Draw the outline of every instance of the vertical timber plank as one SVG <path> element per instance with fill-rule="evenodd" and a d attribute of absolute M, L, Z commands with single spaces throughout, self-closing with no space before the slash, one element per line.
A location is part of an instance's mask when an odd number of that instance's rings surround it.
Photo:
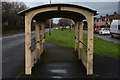
<path fill-rule="evenodd" d="M 42 46 L 43 50 L 42 51 L 46 50 L 45 49 L 45 22 L 42 22 Z"/>
<path fill-rule="evenodd" d="M 88 36 L 87 47 L 88 45 L 87 52 L 87 75 L 93 75 L 93 34 L 94 20 L 94 16 L 92 15 L 90 16 L 88 16 Z"/>
<path fill-rule="evenodd" d="M 78 22 L 75 22 L 75 52 L 77 52 L 78 46 Z"/>
<path fill-rule="evenodd" d="M 83 21 L 80 21 L 79 24 L 79 41 L 82 41 L 80 42 L 79 42 L 79 56 L 78 54 L 80 60 L 80 51 L 83 47 L 83 44 L 81 42 L 83 42 Z"/>
<path fill-rule="evenodd" d="M 39 60 L 40 58 L 40 27 L 38 22 L 37 21 L 35 25 L 36 33 L 36 49 L 38 50 L 38 54 L 37 52 L 38 55 Z"/>
<path fill-rule="evenodd" d="M 51 27 L 52 23 L 51 25 L 51 19 L 49 19 L 49 35 L 51 35 Z"/>
<path fill-rule="evenodd" d="M 30 50 L 31 44 L 31 24 L 30 17 L 26 12 L 25 19 L 25 73 L 26 75 L 30 75 L 31 73 L 31 48 Z"/>

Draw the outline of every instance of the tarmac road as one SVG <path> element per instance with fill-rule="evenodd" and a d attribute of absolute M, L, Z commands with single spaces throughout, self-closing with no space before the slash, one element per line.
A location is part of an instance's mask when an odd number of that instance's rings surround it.
<path fill-rule="evenodd" d="M 105 40 L 119 44 L 120 44 L 120 36 L 119 35 L 115 35 L 114 39 L 113 37 L 112 39 L 110 35 L 104 35 L 94 34 L 94 36 Z M 83 30 L 83 33 L 87 34 L 87 31 L 85 30 Z"/>
<path fill-rule="evenodd" d="M 0 37 L 0 40 L 2 40 L 2 74 L 2 78 L 16 78 L 23 70 L 24 72 L 24 55 L 25 49 L 24 51 L 25 47 L 24 48 L 25 44 L 24 45 L 25 34 L 23 33 L 13 33 L 15 34 L 11 34 L 3 35 L 2 39 Z M 33 30 L 32 35 L 32 39 L 35 35 L 35 32 Z M 49 31 L 48 29 L 45 29 L 45 33 Z M 50 29 L 53 31 L 54 29 L 55 28 Z M 40 33 L 41 35 L 41 30 Z"/>
<path fill-rule="evenodd" d="M 112 39 L 110 35 L 104 35 L 94 34 L 94 36 L 105 40 L 108 41 L 113 42 L 119 44 L 120 44 L 120 35 L 115 35 L 114 38 L 113 37 Z M 87 34 L 87 30 L 83 30 L 83 33 L 86 34 Z M 73 28 L 72 30 L 74 30 Z M 79 30 L 78 29 L 78 31 L 79 31 Z"/>

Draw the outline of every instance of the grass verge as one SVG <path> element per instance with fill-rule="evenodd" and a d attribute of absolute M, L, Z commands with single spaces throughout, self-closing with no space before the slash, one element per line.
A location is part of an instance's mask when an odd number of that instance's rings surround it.
<path fill-rule="evenodd" d="M 59 28 L 57 31 L 52 31 L 52 34 L 51 32 L 52 35 L 49 35 L 48 33 L 45 35 L 46 39 L 47 40 L 52 42 L 56 44 L 68 47 L 70 47 L 74 48 L 74 46 L 75 38 L 74 40 L 75 31 L 70 31 L 67 29 L 66 29 L 63 31 L 62 32 Z M 116 57 L 120 57 L 119 49 L 118 48 L 120 45 L 120 44 L 115 43 L 104 40 L 96 37 L 94 37 L 94 53 L 107 56 Z M 83 41 L 87 46 L 87 34 L 83 34 Z M 84 49 L 87 50 L 87 49 L 84 45 Z"/>

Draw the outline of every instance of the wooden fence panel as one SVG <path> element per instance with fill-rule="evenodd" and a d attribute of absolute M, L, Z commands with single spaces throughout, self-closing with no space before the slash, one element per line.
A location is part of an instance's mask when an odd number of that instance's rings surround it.
<path fill-rule="evenodd" d="M 81 60 L 87 70 L 87 52 L 82 49 L 80 49 L 80 52 Z"/>
<path fill-rule="evenodd" d="M 31 67 L 35 67 L 34 66 L 39 59 L 39 54 L 41 55 L 43 52 L 43 46 L 41 44 L 40 48 L 40 51 L 38 51 L 39 49 L 36 49 L 32 52 L 31 57 Z M 40 52 L 41 53 L 39 53 L 39 52 Z"/>

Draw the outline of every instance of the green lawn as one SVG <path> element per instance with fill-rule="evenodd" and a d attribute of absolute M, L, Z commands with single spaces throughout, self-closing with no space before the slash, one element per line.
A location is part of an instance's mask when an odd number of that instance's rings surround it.
<path fill-rule="evenodd" d="M 63 31 L 61 31 L 60 29 L 57 31 L 52 31 L 52 35 L 49 36 L 48 32 L 45 36 L 46 38 L 46 40 L 53 42 L 53 43 L 68 47 L 70 47 L 74 48 L 74 44 L 75 40 L 74 38 L 75 32 L 74 31 L 70 31 L 67 29 Z M 107 41 L 104 40 L 96 37 L 94 37 L 94 53 L 102 55 L 116 57 L 120 57 L 120 52 L 118 55 L 118 46 L 120 46 L 120 43 L 119 45 L 115 43 Z M 87 34 L 84 34 L 83 37 L 83 41 L 87 46 Z M 85 46 L 84 45 L 84 49 L 87 50 Z"/>

